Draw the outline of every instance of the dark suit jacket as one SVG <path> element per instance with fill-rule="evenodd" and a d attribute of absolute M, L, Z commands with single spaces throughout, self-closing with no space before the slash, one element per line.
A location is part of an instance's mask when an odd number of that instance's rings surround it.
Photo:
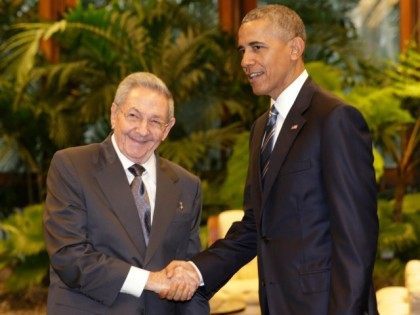
<path fill-rule="evenodd" d="M 155 293 L 144 290 L 140 298 L 119 292 L 130 268 L 135 266 L 152 271 L 160 270 L 174 259 L 188 259 L 200 250 L 199 230 L 201 207 L 201 195 L 199 179 L 180 167 L 162 158 L 157 158 L 157 188 L 153 223 L 148 248 L 145 247 L 137 211 L 124 170 L 108 136 L 103 143 L 71 148 L 59 151 L 53 157 L 48 174 L 47 185 L 48 189 L 44 219 L 44 229 L 46 245 L 51 261 L 48 303 L 48 313 L 61 315 L 88 314 L 114 314 L 118 315 L 149 314 L 209 314 L 208 302 L 197 292 L 190 302 L 173 302 L 161 299 Z"/>
<path fill-rule="evenodd" d="M 371 141 L 367 125 L 358 111 L 320 90 L 309 78 L 304 84 L 284 123 L 270 158 L 270 164 L 263 191 L 261 186 L 260 165 L 260 149 L 268 112 L 257 119 L 251 131 L 250 142 L 250 159 L 244 197 L 244 216 L 241 222 L 234 223 L 225 238 L 217 242 L 210 248 L 192 259 L 202 273 L 207 291 L 211 295 L 226 282 L 235 271 L 257 254 L 258 258 L 260 303 L 263 314 L 279 315 L 288 314 L 302 315 L 347 314 L 376 314 L 376 302 L 372 285 L 372 273 L 376 251 L 378 231 L 378 222 L 376 210 L 376 188 L 374 174 Z"/>

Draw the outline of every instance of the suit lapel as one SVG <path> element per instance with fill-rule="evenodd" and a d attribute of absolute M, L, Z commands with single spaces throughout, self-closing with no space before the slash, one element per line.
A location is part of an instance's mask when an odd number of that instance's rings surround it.
<path fill-rule="evenodd" d="M 315 91 L 310 79 L 307 79 L 297 97 L 290 111 L 286 117 L 270 157 L 270 165 L 265 180 L 265 186 L 262 197 L 262 203 L 264 204 L 268 196 L 275 179 L 278 175 L 288 153 L 293 145 L 293 143 L 302 128 L 306 122 L 306 120 L 302 115 L 305 110 L 309 107 L 312 96 Z"/>
<path fill-rule="evenodd" d="M 100 154 L 98 164 L 99 164 L 99 168 L 95 176 L 96 176 L 98 183 L 111 206 L 111 209 L 121 223 L 122 228 L 125 229 L 129 237 L 143 258 L 145 251 L 145 244 L 143 236 L 141 232 L 140 221 L 133 197 L 131 192 L 129 186 L 125 172 L 112 145 L 110 137 L 108 137 L 102 144 L 102 151 Z"/>
<path fill-rule="evenodd" d="M 261 178 L 260 161 L 261 145 L 264 134 L 265 126 L 268 119 L 268 115 L 269 111 L 268 111 L 259 117 L 255 123 L 253 134 L 253 140 L 255 144 L 251 146 L 251 152 L 250 161 L 256 161 L 251 166 L 250 172 L 253 174 L 252 178 L 258 179 L 252 184 L 255 184 L 255 189 L 252 190 L 253 194 L 252 198 L 259 206 L 261 203 L 262 193 Z M 257 222 L 255 223 L 259 224 L 260 216 L 259 211 L 256 211 L 255 216 Z M 258 207 L 255 210 L 259 210 L 262 208 Z"/>
<path fill-rule="evenodd" d="M 156 188 L 156 199 L 151 232 L 144 262 L 145 265 L 147 265 L 155 252 L 160 246 L 167 232 L 169 226 L 177 209 L 181 191 L 180 187 L 177 184 L 178 178 L 167 163 L 161 158 L 157 157 Z"/>

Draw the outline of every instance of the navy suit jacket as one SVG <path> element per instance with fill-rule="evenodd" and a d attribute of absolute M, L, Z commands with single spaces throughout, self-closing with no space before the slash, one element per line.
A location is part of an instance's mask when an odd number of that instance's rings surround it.
<path fill-rule="evenodd" d="M 251 130 L 249 166 L 244 195 L 244 216 L 242 221 L 233 224 L 225 238 L 216 242 L 213 246 L 192 259 L 202 273 L 207 293 L 211 295 L 216 291 L 243 265 L 258 255 L 259 291 L 262 314 L 322 315 L 327 314 L 347 315 L 377 314 L 375 296 L 372 284 L 372 272 L 375 260 L 378 232 L 378 220 L 376 210 L 376 188 L 373 165 L 371 138 L 365 121 L 356 109 L 322 91 L 309 78 L 304 84 L 284 122 L 270 158 L 270 164 L 263 191 L 261 186 L 260 159 L 260 148 L 268 115 L 268 111 L 256 120 Z"/>
<path fill-rule="evenodd" d="M 88 314 L 109 314 L 122 315 L 140 314 L 155 315 L 176 314 L 205 315 L 209 313 L 208 301 L 197 292 L 190 302 L 176 302 L 160 299 L 155 293 L 145 290 L 139 298 L 120 292 L 130 267 L 135 266 L 152 271 L 162 270 L 173 259 L 188 259 L 200 250 L 199 230 L 201 207 L 201 193 L 199 179 L 182 168 L 162 158 L 157 158 L 157 175 L 156 199 L 153 222 L 148 246 L 145 248 L 140 222 L 134 200 L 122 165 L 108 137 L 103 143 L 70 148 L 59 151 L 53 157 L 47 179 L 48 188 L 44 218 L 44 228 L 45 240 L 51 263 L 48 302 L 48 313 L 61 315 Z"/>

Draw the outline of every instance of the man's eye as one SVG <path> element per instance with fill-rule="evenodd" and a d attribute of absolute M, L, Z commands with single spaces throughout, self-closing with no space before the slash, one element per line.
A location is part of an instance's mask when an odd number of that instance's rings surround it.
<path fill-rule="evenodd" d="M 260 45 L 255 45 L 251 47 L 254 49 L 252 50 L 258 50 L 262 48 L 262 46 Z"/>
<path fill-rule="evenodd" d="M 128 119 L 133 120 L 137 120 L 139 118 L 138 115 L 137 115 L 133 113 L 128 113 L 127 116 Z"/>
<path fill-rule="evenodd" d="M 154 119 L 153 119 L 149 121 L 150 124 L 154 126 L 159 127 L 164 124 L 158 120 Z"/>
<path fill-rule="evenodd" d="M 244 54 L 245 49 L 243 48 L 238 48 L 238 53 L 242 55 Z"/>

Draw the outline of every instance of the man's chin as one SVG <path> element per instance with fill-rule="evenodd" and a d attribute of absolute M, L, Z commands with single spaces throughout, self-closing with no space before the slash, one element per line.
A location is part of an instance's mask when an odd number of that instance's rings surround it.
<path fill-rule="evenodd" d="M 128 158 L 134 162 L 139 163 L 141 164 L 146 162 L 151 155 L 150 151 L 144 151 L 140 152 L 136 151 L 131 151 L 133 152 L 129 152 L 129 154 Z"/>
<path fill-rule="evenodd" d="M 252 87 L 253 93 L 258 96 L 261 96 L 266 95 L 262 90 L 257 87 L 253 88 L 255 87 Z"/>

